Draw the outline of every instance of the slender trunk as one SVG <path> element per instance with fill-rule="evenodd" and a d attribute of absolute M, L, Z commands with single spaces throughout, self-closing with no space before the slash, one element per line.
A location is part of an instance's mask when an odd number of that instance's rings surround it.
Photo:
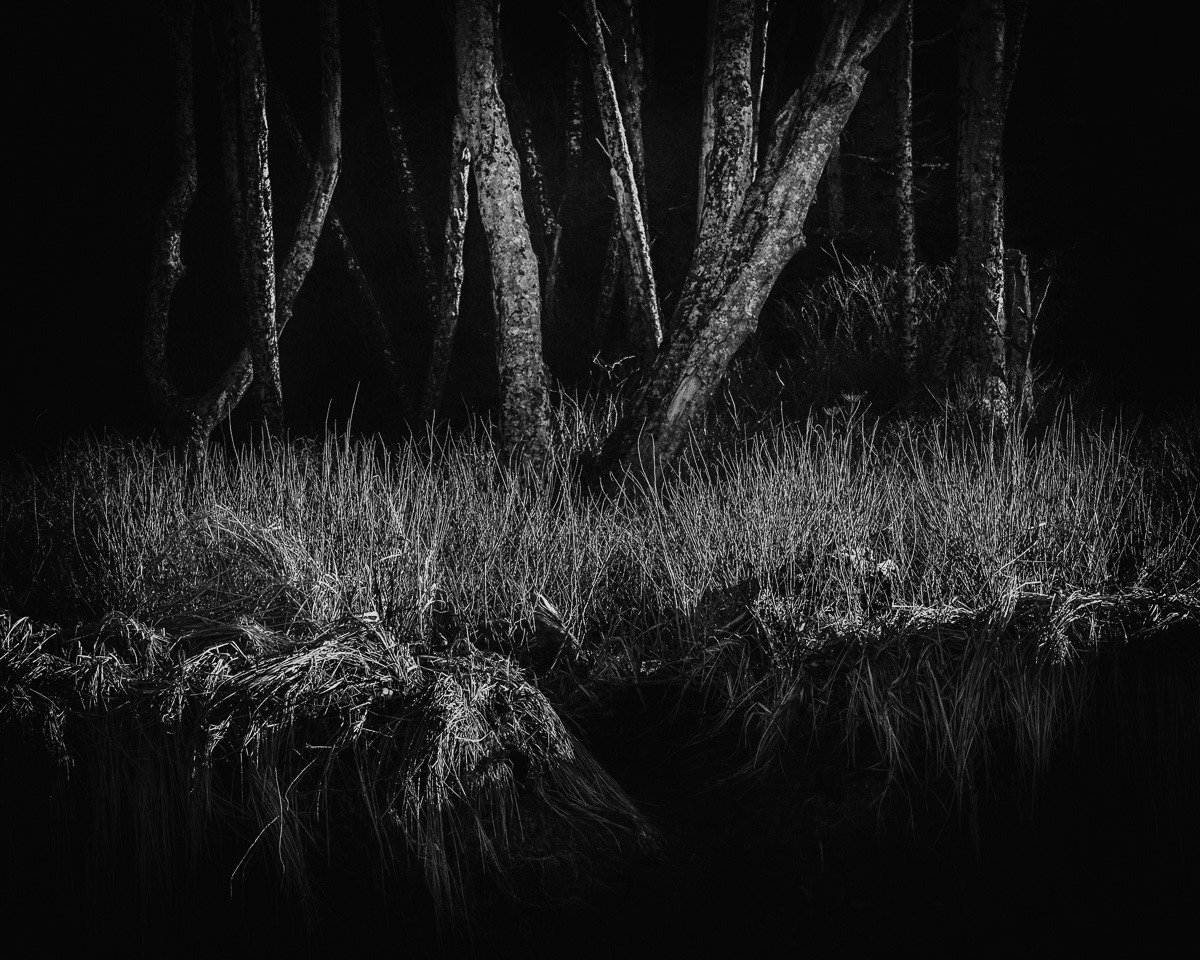
<path fill-rule="evenodd" d="M 325 229 L 347 273 L 365 315 L 351 311 L 369 344 L 370 351 L 395 398 L 402 406 L 402 416 L 411 419 L 415 413 L 409 386 L 410 379 L 401 361 L 391 332 L 353 244 L 331 198 L 325 219 Z M 310 153 L 293 115 L 289 103 L 277 82 L 271 87 L 277 91 L 273 104 L 280 122 L 308 178 L 315 182 L 319 177 L 314 177 L 314 159 Z M 285 316 L 290 317 L 294 294 L 287 297 L 281 292 L 280 318 L 284 317 L 283 303 L 289 303 Z M 336 127 L 325 134 L 329 141 L 333 143 L 334 129 L 340 144 L 340 130 Z M 300 223 L 307 222 L 303 216 Z"/>
<path fill-rule="evenodd" d="M 277 325 L 281 329 L 290 319 L 298 293 L 315 259 L 316 248 L 331 207 L 333 195 L 340 175 L 342 157 L 341 116 L 342 93 L 341 84 L 340 34 L 337 0 L 322 0 L 319 13 L 322 87 L 321 98 L 321 128 L 318 152 L 313 163 L 302 141 L 294 140 L 295 128 L 288 131 L 309 174 L 309 188 L 289 248 L 289 255 L 279 282 L 277 309 Z"/>
<path fill-rule="evenodd" d="M 737 350 L 756 327 L 760 310 L 781 271 L 804 243 L 803 224 L 827 160 L 861 92 L 866 73 L 861 63 L 894 21 L 903 0 L 889 0 L 856 29 L 861 3 L 839 5 L 821 46 L 814 73 L 779 112 L 757 177 L 747 185 L 753 132 L 749 94 L 754 0 L 726 0 L 721 7 L 716 33 L 714 75 L 717 114 L 700 238 L 671 327 L 669 347 L 661 351 L 633 401 L 605 445 L 605 461 L 647 471 L 676 455 L 696 417 L 707 407 Z"/>
<path fill-rule="evenodd" d="M 536 465 L 543 463 L 548 451 L 548 410 L 541 345 L 539 276 L 522 200 L 519 164 L 510 134 L 505 108 L 499 97 L 495 55 L 495 28 L 491 5 L 485 0 L 456 0 L 455 41 L 459 110 L 464 122 L 472 159 L 480 213 L 490 252 L 498 343 L 503 448 L 508 456 L 521 456 Z"/>
<path fill-rule="evenodd" d="M 1027 257 L 1020 251 L 1010 247 L 1005 252 L 1005 302 L 1007 309 L 1006 336 L 1007 345 L 1006 360 L 1010 403 L 1015 413 L 1026 412 L 1032 404 L 1028 389 L 1031 346 L 1033 338 L 1033 318 Z"/>
<path fill-rule="evenodd" d="M 181 252 L 184 223 L 194 200 L 198 182 L 194 114 L 193 40 L 194 4 L 189 0 L 182 1 L 167 19 L 174 69 L 173 78 L 172 182 L 160 211 L 155 238 L 153 267 L 146 299 L 142 357 L 143 370 L 157 414 L 169 437 L 194 449 L 191 439 L 195 426 L 195 416 L 178 392 L 170 375 L 166 344 L 171 300 L 179 281 L 186 274 Z"/>
<path fill-rule="evenodd" d="M 972 400 L 1002 419 L 1006 408 L 1004 325 L 1004 188 L 1001 159 L 1003 116 L 1005 21 L 1003 0 L 969 0 L 960 27 L 959 56 L 959 144 L 957 182 L 958 243 L 956 266 L 957 320 L 966 355 L 962 370 L 964 385 Z"/>
<path fill-rule="evenodd" d="M 916 255 L 913 188 L 912 110 L 913 106 L 912 70 L 913 0 L 908 0 L 898 22 L 900 31 L 896 89 L 897 123 L 896 197 L 897 230 L 899 242 L 898 270 L 898 314 L 902 361 L 907 389 L 910 395 L 914 393 L 917 385 L 917 346 L 915 304 Z"/>
<path fill-rule="evenodd" d="M 635 0 L 620 0 L 620 54 L 616 76 L 621 119 L 625 126 L 634 176 L 637 184 L 644 227 L 648 235 L 650 226 L 646 180 L 646 165 L 643 123 L 643 104 L 646 81 L 642 47 L 641 21 Z"/>
<path fill-rule="evenodd" d="M 753 130 L 751 145 L 751 178 L 757 170 L 760 133 L 760 125 L 766 68 L 768 38 L 770 22 L 776 0 L 758 0 L 755 11 L 755 25 L 753 41 L 751 67 L 752 118 Z"/>
<path fill-rule="evenodd" d="M 238 97 L 239 180 L 242 189 L 243 231 L 241 266 L 243 301 L 249 323 L 253 379 L 262 424 L 271 433 L 281 433 L 283 428 L 283 406 L 276 311 L 275 251 L 266 108 L 266 81 L 261 39 L 261 14 L 258 0 L 240 0 L 235 6 L 234 19 L 238 72 Z"/>
<path fill-rule="evenodd" d="M 719 4 L 719 0 L 708 0 L 707 11 L 706 46 L 706 54 L 702 88 L 702 106 L 700 148 L 698 171 L 698 185 L 696 203 L 695 236 L 698 243 L 705 204 L 708 176 L 708 164 L 713 149 L 716 118 L 714 94 L 714 62 L 717 20 Z"/>
<path fill-rule="evenodd" d="M 201 397 L 182 397 L 169 377 L 166 347 L 170 300 L 183 269 L 180 252 L 183 223 L 196 189 L 194 106 L 191 39 L 193 17 L 191 3 L 182 8 L 171 33 L 175 49 L 175 177 L 161 214 L 155 266 L 148 292 L 143 364 L 159 414 L 172 441 L 185 445 L 193 462 L 202 459 L 207 441 L 216 424 L 230 415 L 254 379 L 254 335 L 264 341 L 269 365 L 272 339 L 278 365 L 277 339 L 290 316 L 295 298 L 308 271 L 336 182 L 340 155 L 340 68 L 336 27 L 336 0 L 321 0 L 323 96 L 322 142 L 307 198 L 286 260 L 276 282 L 273 253 L 268 264 L 260 262 L 274 226 L 261 220 L 269 211 L 269 191 L 251 181 L 265 171 L 265 118 L 254 105 L 262 94 L 261 43 L 256 58 L 253 51 L 238 50 L 237 59 L 244 62 L 246 78 L 258 83 L 241 83 L 248 96 L 238 113 L 246 116 L 242 123 L 234 124 L 232 62 L 224 54 L 246 40 L 257 18 L 244 15 L 235 30 L 226 30 L 223 43 L 214 35 L 225 118 L 223 168 L 231 194 L 231 207 L 243 276 L 249 274 L 257 301 L 260 327 L 216 381 Z M 260 282 L 269 269 L 272 282 L 269 299 Z M 260 257 L 247 256 L 253 244 L 260 245 Z M 270 329 L 262 322 L 269 302 Z M 246 141 L 247 126 L 254 135 Z"/>
<path fill-rule="evenodd" d="M 468 178 L 470 173 L 471 155 L 462 118 L 455 117 L 453 138 L 453 160 L 450 181 L 450 205 L 445 227 L 445 255 L 440 295 L 439 324 L 434 340 L 422 402 L 422 418 L 428 421 L 434 418 L 443 401 L 446 378 L 453 350 L 453 342 L 458 320 L 464 269 L 463 255 L 468 215 Z"/>
<path fill-rule="evenodd" d="M 627 288 L 633 291 L 633 302 L 638 315 L 628 318 L 635 346 L 643 358 L 652 358 L 662 340 L 662 330 L 642 204 L 633 157 L 618 101 L 616 89 L 608 61 L 599 14 L 594 0 L 585 0 L 585 32 L 589 47 L 593 75 L 610 163 L 610 169 L 621 227 L 622 245 L 626 254 L 625 269 Z"/>
<path fill-rule="evenodd" d="M 417 263 L 429 323 L 437 323 L 439 304 L 439 289 L 421 204 L 403 130 L 399 102 L 392 75 L 377 0 L 364 0 L 362 9 L 367 23 L 374 69 L 385 118 L 393 161 L 405 211 L 405 223 L 411 247 Z"/>

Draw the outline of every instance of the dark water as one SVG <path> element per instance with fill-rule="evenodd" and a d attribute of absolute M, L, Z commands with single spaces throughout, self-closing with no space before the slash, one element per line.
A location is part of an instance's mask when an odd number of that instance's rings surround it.
<path fill-rule="evenodd" d="M 318 909 L 310 925 L 292 914 L 274 879 L 249 872 L 230 892 L 228 852 L 214 847 L 209 871 L 146 913 L 131 905 L 138 880 L 119 850 L 100 863 L 85 853 L 91 831 L 81 810 L 68 830 L 50 797 L 54 778 L 11 741 L 6 752 L 4 882 L 12 888 L 0 900 L 10 933 L 27 926 L 49 953 L 113 946 L 128 954 L 311 955 L 380 950 L 413 956 L 593 956 L 842 955 L 901 948 L 941 954 L 1004 952 L 1043 953 L 1172 943 L 1182 934 L 1194 940 L 1200 854 L 1195 814 L 1200 803 L 1200 634 L 1192 629 L 1128 645 L 1102 661 L 1085 726 L 1060 745 L 1045 776 L 1031 789 L 999 749 L 978 802 L 978 849 L 967 816 L 951 805 L 883 789 L 883 775 L 860 764 L 852 770 L 831 751 L 754 781 L 719 783 L 741 760 L 736 736 L 696 743 L 706 724 L 699 701 L 673 713 L 678 697 L 666 690 L 585 722 L 581 732 L 598 757 L 663 830 L 663 848 L 657 857 L 631 856 L 605 875 L 526 892 L 523 904 L 483 888 L 471 923 L 435 924 L 430 902 L 417 886 L 394 878 L 382 889 L 367 837 L 358 850 L 342 841 L 330 864 L 318 866 Z"/>

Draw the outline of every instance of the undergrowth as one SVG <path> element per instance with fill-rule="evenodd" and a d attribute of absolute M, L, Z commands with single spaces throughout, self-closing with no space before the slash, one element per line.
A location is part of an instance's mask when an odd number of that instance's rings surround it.
<path fill-rule="evenodd" d="M 788 320 L 803 346 L 806 403 L 770 395 L 718 409 L 669 476 L 602 488 L 591 468 L 619 410 L 615 400 L 561 400 L 554 412 L 555 456 L 541 474 L 503 464 L 489 434 L 434 436 L 394 449 L 345 437 L 216 448 L 195 468 L 149 441 L 82 440 L 39 466 L 13 460 L 0 473 L 0 719 L 90 782 L 102 822 L 139 824 L 134 841 L 149 886 L 158 863 L 198 857 L 213 830 L 234 834 L 246 855 L 272 860 L 300 898 L 332 818 L 353 815 L 375 836 L 383 862 L 413 864 L 448 911 L 467 909 L 474 876 L 567 889 L 588 862 L 655 846 L 655 830 L 579 739 L 573 721 L 634 686 L 699 689 L 745 737 L 745 773 L 752 777 L 816 736 L 855 757 L 863 749 L 905 788 L 942 781 L 968 797 L 998 735 L 1035 771 L 1085 702 L 1095 652 L 1200 616 L 1200 428 L 1194 415 L 1151 427 L 1074 416 L 1068 411 L 1006 430 L 986 430 L 950 414 L 881 418 L 841 361 L 824 363 L 804 337 L 839 343 L 857 356 L 877 355 L 886 301 L 847 274 L 824 290 L 844 329 L 821 333 L 819 310 Z M 928 278 L 931 325 L 937 325 L 937 277 Z"/>

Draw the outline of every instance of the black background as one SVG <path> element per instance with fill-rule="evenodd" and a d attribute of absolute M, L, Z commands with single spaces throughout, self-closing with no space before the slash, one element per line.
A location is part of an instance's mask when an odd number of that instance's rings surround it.
<path fill-rule="evenodd" d="M 138 0 L 113 5 L 24 5 L 5 25 L 13 54 L 8 60 L 8 301 L 0 350 L 6 447 L 42 446 L 85 431 L 147 432 L 154 427 L 140 371 L 140 325 L 155 214 L 166 185 L 171 86 L 156 3 Z M 1180 25 L 1078 0 L 1034 0 L 1006 129 L 1009 243 L 1038 250 L 1070 250 L 1076 305 L 1044 345 L 1046 360 L 1097 372 L 1109 398 L 1141 406 L 1191 402 L 1193 360 L 1178 338 L 1196 322 L 1190 297 L 1192 192 L 1188 157 L 1193 106 Z M 448 133 L 453 77 L 446 11 L 437 4 L 405 4 L 405 20 L 387 19 L 396 71 L 415 113 L 434 119 L 416 127 L 414 153 L 427 149 L 425 187 L 441 202 L 442 128 Z M 566 33 L 560 3 L 507 0 L 503 15 L 511 18 L 509 56 L 537 82 L 537 69 L 557 70 Z M 267 5 L 264 33 L 267 54 L 303 104 L 306 82 L 315 93 L 315 45 L 305 31 L 311 4 Z M 702 4 L 658 2 L 656 41 L 659 74 L 686 88 L 702 58 Z M 343 3 L 347 115 L 378 108 L 351 98 L 373 95 L 361 26 L 351 3 Z M 313 353 L 348 365 L 358 361 L 332 347 L 337 331 L 316 327 L 305 334 Z M 285 391 L 306 389 L 303 347 L 285 347 Z M 343 412 L 348 395 L 314 396 L 308 408 Z M 343 177 L 365 152 L 362 142 L 346 142 Z M 939 78 L 918 56 L 917 95 Z M 919 3 L 916 37 L 926 36 Z M 311 417 L 295 426 L 318 430 Z"/>

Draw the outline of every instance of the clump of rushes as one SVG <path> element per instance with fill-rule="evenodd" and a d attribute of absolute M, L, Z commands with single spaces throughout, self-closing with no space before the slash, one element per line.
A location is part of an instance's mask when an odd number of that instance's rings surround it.
<path fill-rule="evenodd" d="M 1005 736 L 1036 769 L 1086 693 L 1094 651 L 1200 615 L 1200 522 L 1194 496 L 1198 460 L 1195 421 L 1140 433 L 1115 425 L 1080 428 L 1066 412 L 1039 436 L 979 434 L 945 421 L 871 428 L 858 413 L 781 426 L 709 453 L 701 436 L 671 476 L 599 491 L 584 482 L 582 464 L 599 446 L 591 425 L 612 417 L 612 408 L 565 404 L 559 409 L 557 458 L 540 477 L 504 466 L 488 436 L 413 444 L 396 451 L 345 439 L 214 452 L 197 471 L 150 444 L 90 441 L 68 448 L 48 466 L 9 465 L 1 475 L 0 710 L 65 761 L 91 764 L 110 808 L 133 809 L 146 864 L 163 862 L 162 849 L 224 825 L 248 839 L 246 855 L 270 853 L 301 893 L 330 810 L 356 811 L 393 856 L 409 851 L 448 910 L 468 904 L 471 878 L 487 872 L 505 882 L 557 866 L 574 875 L 585 857 L 654 842 L 649 824 L 563 722 L 626 687 L 651 683 L 703 687 L 748 734 L 747 770 L 758 770 L 813 730 L 853 749 L 867 737 L 894 780 L 913 785 L 946 777 L 969 794 L 991 740 Z"/>

